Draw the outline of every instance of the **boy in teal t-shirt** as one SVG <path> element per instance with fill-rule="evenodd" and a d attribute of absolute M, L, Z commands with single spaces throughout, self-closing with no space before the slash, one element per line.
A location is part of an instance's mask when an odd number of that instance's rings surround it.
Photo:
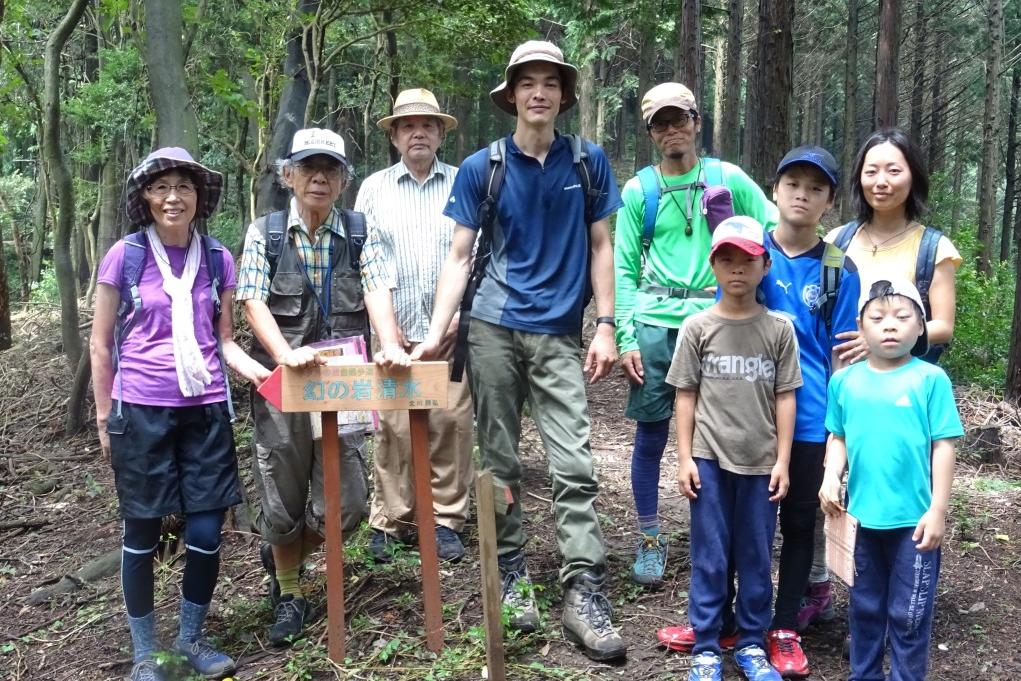
<path fill-rule="evenodd" d="M 937 577 L 955 461 L 954 439 L 964 434 L 946 372 L 919 359 L 928 349 L 921 297 L 912 283 L 892 277 L 863 287 L 858 321 L 869 352 L 868 361 L 857 363 L 833 375 L 828 391 L 826 429 L 833 434 L 827 449 L 826 471 L 819 495 L 823 510 L 833 516 L 844 512 L 839 479 L 848 465 L 848 510 L 859 522 L 855 554 L 855 584 L 850 588 L 851 681 L 883 678 L 883 660 L 887 639 L 891 652 L 891 677 L 904 680 L 925 679 Z"/>

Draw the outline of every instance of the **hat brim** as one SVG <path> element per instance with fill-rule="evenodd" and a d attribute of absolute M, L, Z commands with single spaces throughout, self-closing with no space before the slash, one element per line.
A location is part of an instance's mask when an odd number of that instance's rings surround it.
<path fill-rule="evenodd" d="M 215 211 L 222 193 L 223 179 L 221 174 L 193 161 L 158 157 L 148 164 L 144 163 L 133 170 L 127 182 L 125 204 L 125 210 L 130 224 L 135 227 L 152 223 L 153 219 L 147 203 L 142 195 L 145 188 L 153 178 L 175 169 L 187 169 L 198 176 L 201 183 L 202 204 L 197 206 L 195 220 L 207 220 Z"/>
<path fill-rule="evenodd" d="M 644 118 L 646 125 L 650 125 L 655 115 L 664 109 L 669 108 L 676 108 L 685 111 L 697 111 L 696 107 L 689 107 L 675 101 L 669 101 L 658 105 L 649 112 Z"/>
<path fill-rule="evenodd" d="M 829 170 L 821 164 L 813 160 L 807 159 L 801 159 L 800 158 L 790 160 L 778 166 L 776 173 L 777 177 L 781 175 L 794 165 L 808 165 L 818 169 L 827 177 L 832 187 L 837 188 L 839 184 L 837 177 Z"/>
<path fill-rule="evenodd" d="M 764 246 L 748 239 L 737 237 L 727 237 L 712 245 L 710 256 L 714 255 L 718 249 L 725 245 L 732 245 L 753 256 L 760 256 L 767 252 Z"/>
<path fill-rule="evenodd" d="M 558 115 L 567 111 L 577 103 L 577 96 L 576 91 L 578 72 L 576 68 L 572 65 L 545 55 L 536 55 L 525 60 L 507 67 L 504 81 L 490 92 L 491 99 L 497 108 L 513 116 L 518 115 L 515 105 L 509 101 L 506 95 L 509 85 L 515 71 L 522 66 L 529 63 L 538 62 L 550 63 L 556 65 L 560 72 L 562 91 L 563 95 Z"/>
<path fill-rule="evenodd" d="M 445 133 L 458 128 L 458 123 L 457 119 L 450 115 L 442 113 L 414 112 L 414 113 L 392 115 L 385 117 L 377 121 L 377 127 L 385 131 L 389 131 L 392 126 L 393 122 L 401 118 L 416 117 L 434 117 L 440 119 L 443 123 Z"/>
<path fill-rule="evenodd" d="M 305 149 L 290 155 L 289 159 L 293 161 L 299 161 L 313 156 L 320 155 L 328 156 L 342 163 L 347 169 L 351 166 L 345 156 L 331 150 L 319 149 Z"/>

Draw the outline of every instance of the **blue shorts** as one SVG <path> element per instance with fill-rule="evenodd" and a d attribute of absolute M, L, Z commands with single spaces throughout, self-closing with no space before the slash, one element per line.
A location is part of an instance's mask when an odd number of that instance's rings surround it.
<path fill-rule="evenodd" d="M 107 423 L 111 446 L 111 459 L 122 518 L 134 519 L 157 518 L 172 514 L 186 514 L 223 509 L 240 503 L 241 495 L 232 429 L 225 402 L 197 406 L 177 407 L 152 406 L 123 403 L 121 418 L 116 417 L 116 402 Z"/>

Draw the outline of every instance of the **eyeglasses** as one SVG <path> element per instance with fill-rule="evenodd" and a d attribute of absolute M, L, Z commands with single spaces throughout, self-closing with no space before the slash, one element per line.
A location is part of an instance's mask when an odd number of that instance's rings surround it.
<path fill-rule="evenodd" d="M 344 173 L 344 168 L 342 164 L 325 162 L 296 162 L 295 166 L 300 174 L 306 178 L 310 178 L 321 172 L 328 180 L 336 180 L 342 177 Z"/>
<path fill-rule="evenodd" d="M 159 182 L 147 185 L 146 189 L 151 194 L 157 197 L 162 198 L 168 196 L 173 190 L 178 196 L 185 197 L 194 195 L 197 191 L 196 186 L 192 183 L 187 181 L 174 185 L 164 182 Z"/>
<path fill-rule="evenodd" d="M 659 133 L 665 132 L 671 127 L 678 129 L 682 129 L 686 127 L 690 121 L 695 119 L 698 115 L 691 112 L 684 112 L 682 111 L 671 117 L 672 118 L 655 120 L 648 125 L 649 130 Z"/>

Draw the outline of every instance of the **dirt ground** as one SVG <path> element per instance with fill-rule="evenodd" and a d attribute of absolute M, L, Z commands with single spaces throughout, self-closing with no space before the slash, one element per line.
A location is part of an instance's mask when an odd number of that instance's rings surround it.
<path fill-rule="evenodd" d="M 130 668 L 130 648 L 117 575 L 119 528 L 112 474 L 98 455 L 94 426 L 68 439 L 62 433 L 71 373 L 59 351 L 53 314 L 35 308 L 15 320 L 17 347 L 0 354 L 0 679 L 102 680 L 122 678 Z M 459 564 L 442 568 L 446 649 L 439 657 L 424 651 L 417 560 L 412 552 L 389 566 L 375 566 L 366 559 L 366 530 L 354 534 L 346 545 L 348 660 L 338 668 L 327 662 L 324 618 L 309 627 L 306 638 L 285 651 L 265 647 L 264 630 L 271 616 L 256 537 L 249 532 L 244 514 L 235 514 L 226 534 L 221 575 L 208 628 L 240 663 L 236 679 L 482 679 L 485 661 L 474 523 L 467 530 L 468 557 Z M 508 679 L 664 679 L 685 677 L 689 658 L 657 647 L 655 629 L 685 620 L 689 574 L 687 551 L 687 505 L 675 490 L 673 459 L 668 448 L 660 488 L 662 522 L 672 538 L 667 580 L 661 591 L 644 591 L 627 579 L 637 536 L 628 474 L 634 425 L 622 418 L 626 384 L 618 375 L 590 389 L 593 452 L 601 483 L 599 512 L 609 550 L 615 620 L 631 647 L 626 664 L 593 664 L 563 639 L 559 624 L 561 592 L 555 581 L 559 562 L 549 501 L 551 494 L 541 443 L 529 420 L 523 440 L 529 565 L 545 612 L 542 633 L 507 640 Z M 961 391 L 958 402 L 969 427 L 998 427 L 1004 459 L 986 464 L 966 445 L 961 454 L 943 557 L 929 677 L 938 680 L 1021 679 L 1021 649 L 1017 644 L 1021 566 L 1019 414 L 985 394 Z M 845 679 L 849 668 L 839 654 L 845 631 L 846 590 L 838 589 L 838 619 L 809 629 L 803 637 L 815 680 Z M 157 570 L 157 606 L 162 640 L 169 645 L 174 635 L 183 554 L 169 551 Z M 325 603 L 324 566 L 321 557 L 311 562 L 305 576 L 314 601 Z M 242 404 L 238 435 L 242 476 L 250 490 L 247 408 Z M 67 591 L 32 605 L 31 595 L 48 586 Z M 727 678 L 739 677 L 728 662 Z"/>

